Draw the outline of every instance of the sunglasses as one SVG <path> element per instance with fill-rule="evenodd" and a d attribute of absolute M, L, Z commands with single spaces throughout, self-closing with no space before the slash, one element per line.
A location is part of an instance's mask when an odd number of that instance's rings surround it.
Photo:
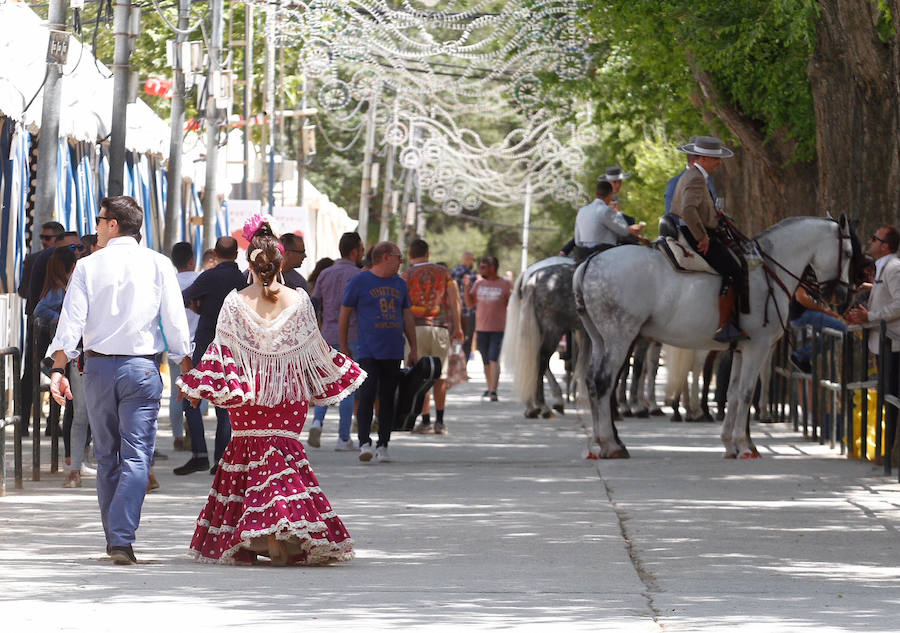
<path fill-rule="evenodd" d="M 38 235 L 42 241 L 48 241 L 52 240 L 57 236 L 54 234 L 46 235 L 42 234 Z"/>
<path fill-rule="evenodd" d="M 79 252 L 83 251 L 85 247 L 84 246 L 83 244 L 71 244 L 73 245 L 68 245 L 67 248 L 68 248 L 74 252 Z"/>
<path fill-rule="evenodd" d="M 98 223 L 102 220 L 110 221 L 116 219 L 114 218 L 103 216 L 98 214 L 96 217 L 96 222 Z"/>

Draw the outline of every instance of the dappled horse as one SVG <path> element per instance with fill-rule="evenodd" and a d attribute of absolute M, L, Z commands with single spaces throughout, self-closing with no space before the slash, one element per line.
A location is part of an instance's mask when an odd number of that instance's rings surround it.
<path fill-rule="evenodd" d="M 667 344 L 691 349 L 725 349 L 728 345 L 712 340 L 718 323 L 717 298 L 721 281 L 714 275 L 677 273 L 659 251 L 640 247 L 624 246 L 594 256 L 578 267 L 574 279 L 576 307 L 592 343 L 590 362 L 579 364 L 590 396 L 594 433 L 588 457 L 628 458 L 628 451 L 618 437 L 610 409 L 610 391 L 633 340 L 640 334 Z M 838 220 L 809 217 L 789 218 L 759 234 L 753 241 L 763 261 L 749 271 L 750 314 L 741 315 L 741 326 L 751 338 L 736 345 L 721 438 L 728 457 L 755 457 L 759 455 L 749 433 L 749 407 L 762 365 L 767 361 L 774 342 L 782 335 L 790 299 L 806 266 L 811 265 L 827 296 L 837 291 L 846 297 L 849 264 L 859 256 L 858 243 L 844 215 Z"/>
<path fill-rule="evenodd" d="M 573 258 L 555 256 L 537 262 L 524 271 L 516 281 L 507 310 L 507 319 L 502 358 L 504 369 L 513 372 L 515 393 L 526 405 L 525 417 L 552 417 L 552 412 L 545 402 L 543 379 L 546 378 L 554 396 L 553 409 L 564 413 L 563 397 L 558 383 L 549 368 L 549 361 L 564 333 L 580 331 L 581 323 L 576 311 L 572 283 L 575 267 Z M 568 341 L 574 355 L 578 353 L 572 335 Z"/>

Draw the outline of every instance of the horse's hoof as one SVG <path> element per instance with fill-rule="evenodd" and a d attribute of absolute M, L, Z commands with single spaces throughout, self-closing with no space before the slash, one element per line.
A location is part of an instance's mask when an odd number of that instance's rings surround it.
<path fill-rule="evenodd" d="M 620 414 L 624 417 L 633 417 L 634 414 L 632 412 L 630 408 L 625 408 L 620 411 Z"/>
<path fill-rule="evenodd" d="M 634 417 L 641 418 L 648 418 L 650 414 L 649 413 L 648 409 L 644 408 L 633 412 Z"/>
<path fill-rule="evenodd" d="M 702 416 L 698 419 L 698 421 L 703 422 L 714 422 L 714 420 L 712 416 L 707 412 Z"/>
<path fill-rule="evenodd" d="M 671 416 L 670 421 L 671 422 L 683 422 L 684 420 L 680 414 L 676 413 Z"/>
<path fill-rule="evenodd" d="M 604 456 L 605 459 L 627 459 L 631 457 L 626 447 L 621 446 L 611 451 L 611 452 Z"/>
<path fill-rule="evenodd" d="M 564 409 L 564 405 L 560 403 L 558 403 L 553 405 L 552 409 L 556 411 L 561 414 L 565 413 Z"/>
<path fill-rule="evenodd" d="M 599 445 L 594 444 L 589 447 L 585 449 L 582 454 L 584 459 L 589 460 L 599 460 L 602 450 Z"/>
<path fill-rule="evenodd" d="M 715 420 L 717 421 L 724 421 L 725 417 L 725 411 L 724 410 L 717 412 Z"/>
<path fill-rule="evenodd" d="M 735 459 L 737 458 L 737 454 L 735 453 L 729 453 L 731 452 L 727 453 L 722 457 L 725 459 Z"/>
<path fill-rule="evenodd" d="M 540 417 L 544 419 L 549 419 L 554 417 L 554 415 L 552 411 L 548 409 L 543 409 L 540 414 Z"/>
<path fill-rule="evenodd" d="M 540 409 L 527 409 L 524 414 L 525 419 L 526 418 L 532 419 L 538 417 L 540 413 Z"/>
<path fill-rule="evenodd" d="M 761 417 L 758 421 L 762 424 L 770 424 L 774 422 L 774 420 L 771 416 L 767 415 L 765 417 Z"/>
<path fill-rule="evenodd" d="M 749 459 L 759 459 L 760 457 L 759 453 L 751 450 L 744 450 L 740 455 L 740 459 L 744 460 Z"/>
<path fill-rule="evenodd" d="M 654 417 L 663 416 L 664 412 L 658 407 L 653 409 L 649 412 L 649 415 Z"/>

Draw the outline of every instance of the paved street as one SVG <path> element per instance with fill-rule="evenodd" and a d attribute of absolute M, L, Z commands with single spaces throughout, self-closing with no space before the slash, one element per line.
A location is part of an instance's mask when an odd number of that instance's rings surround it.
<path fill-rule="evenodd" d="M 753 426 L 762 460 L 723 461 L 715 424 L 671 424 L 664 418 L 625 421 L 619 428 L 633 458 L 620 461 L 584 461 L 585 422 L 573 413 L 550 420 L 524 420 L 507 384 L 501 384 L 499 404 L 481 401 L 482 383 L 472 362 L 473 382 L 450 390 L 447 437 L 394 435 L 391 464 L 359 464 L 354 453 L 333 452 L 337 418 L 327 418 L 322 449 L 308 449 L 324 490 L 356 540 L 357 557 L 352 563 L 326 568 L 224 567 L 198 564 L 185 555 L 195 520 L 210 486 L 208 473 L 176 478 L 170 471 L 187 457 L 171 451 L 171 438 L 163 432 L 159 445 L 171 458 L 156 467 L 162 488 L 148 496 L 135 550 L 141 566 L 115 568 L 105 554 L 92 478 L 79 490 L 62 490 L 63 474 L 49 475 L 0 500 L 0 621 L 6 630 L 57 631 L 121 631 L 124 621 L 134 631 L 201 631 L 248 626 L 267 631 L 388 629 L 718 631 L 727 626 L 739 631 L 896 631 L 900 609 L 900 486 L 868 464 L 847 460 L 779 425 Z"/>

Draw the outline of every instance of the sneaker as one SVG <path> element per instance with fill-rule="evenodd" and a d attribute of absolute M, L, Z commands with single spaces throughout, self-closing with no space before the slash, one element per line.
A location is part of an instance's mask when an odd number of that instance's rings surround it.
<path fill-rule="evenodd" d="M 382 463 L 386 463 L 392 461 L 388 452 L 387 446 L 380 446 L 376 448 L 375 457 L 376 461 Z"/>
<path fill-rule="evenodd" d="M 312 425 L 309 430 L 307 443 L 311 446 L 317 448 L 321 446 L 322 421 L 314 420 Z"/>
<path fill-rule="evenodd" d="M 490 394 L 490 401 L 495 402 L 499 401 L 498 400 L 498 396 L 496 392 L 495 391 L 491 391 Z"/>
<path fill-rule="evenodd" d="M 436 422 L 433 427 L 434 434 L 439 435 L 447 435 L 448 432 L 444 423 L 440 422 Z"/>
<path fill-rule="evenodd" d="M 96 476 L 96 469 L 90 466 L 83 462 L 81 468 L 81 476 Z"/>
<path fill-rule="evenodd" d="M 351 451 L 356 449 L 356 446 L 352 439 L 345 440 L 338 438 L 335 447 L 334 451 Z"/>
<path fill-rule="evenodd" d="M 420 422 L 413 427 L 414 428 L 410 431 L 415 434 L 435 434 L 435 428 L 431 423 L 427 424 Z"/>
<path fill-rule="evenodd" d="M 370 442 L 360 446 L 359 452 L 359 460 L 363 462 L 368 462 L 372 460 L 374 453 Z"/>
<path fill-rule="evenodd" d="M 807 374 L 811 373 L 811 363 L 809 359 L 801 357 L 797 352 L 793 352 L 790 357 L 791 362 L 794 367 L 798 370 L 802 372 Z"/>
<path fill-rule="evenodd" d="M 131 544 L 125 546 L 110 546 L 108 552 L 114 563 L 118 565 L 131 565 L 137 563 Z"/>

